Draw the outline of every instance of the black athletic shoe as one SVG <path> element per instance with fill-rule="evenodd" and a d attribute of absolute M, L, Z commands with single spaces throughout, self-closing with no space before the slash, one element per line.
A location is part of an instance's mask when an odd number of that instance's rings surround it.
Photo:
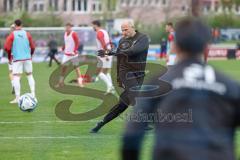
<path fill-rule="evenodd" d="M 14 95 L 15 94 L 15 90 L 13 86 L 12 88 L 12 92 L 10 92 Z"/>
<path fill-rule="evenodd" d="M 89 132 L 91 133 L 96 133 L 102 128 L 104 124 L 102 120 L 101 122 L 98 122 L 96 126 Z"/>
<path fill-rule="evenodd" d="M 71 80 L 70 79 L 69 83 L 77 83 L 79 82 L 75 79 Z"/>

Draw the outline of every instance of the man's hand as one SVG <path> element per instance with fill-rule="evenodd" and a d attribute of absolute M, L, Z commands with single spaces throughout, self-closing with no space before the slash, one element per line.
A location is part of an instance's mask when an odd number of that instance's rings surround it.
<path fill-rule="evenodd" d="M 105 50 L 98 50 L 97 53 L 97 55 L 101 57 L 105 57 L 106 53 Z"/>
<path fill-rule="evenodd" d="M 110 56 L 116 54 L 114 51 L 110 50 L 98 50 L 97 53 L 97 55 L 101 57 Z"/>
<path fill-rule="evenodd" d="M 122 52 L 129 50 L 132 46 L 133 44 L 133 42 L 129 40 L 122 40 L 119 44 L 119 50 Z"/>

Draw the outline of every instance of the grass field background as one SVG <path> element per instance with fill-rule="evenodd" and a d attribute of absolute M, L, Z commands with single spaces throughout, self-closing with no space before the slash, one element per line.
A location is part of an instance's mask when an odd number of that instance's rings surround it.
<path fill-rule="evenodd" d="M 20 111 L 16 105 L 10 105 L 9 101 L 15 97 L 11 95 L 11 89 L 8 77 L 8 70 L 6 64 L 0 66 L 0 160 L 49 160 L 47 159 L 55 160 L 119 160 L 119 149 L 121 145 L 121 137 L 125 122 L 120 118 L 118 118 L 102 129 L 100 133 L 92 135 L 88 132 L 95 124 L 94 120 L 85 122 L 64 122 L 58 119 L 55 115 L 55 105 L 62 100 L 66 98 L 72 99 L 74 102 L 71 111 L 76 113 L 90 110 L 100 102 L 98 100 L 81 96 L 74 96 L 61 94 L 56 92 L 49 87 L 49 76 L 56 67 L 48 68 L 46 63 L 42 63 L 38 64 L 34 64 L 34 75 L 36 82 L 36 92 L 39 103 L 37 109 L 31 113 L 25 113 Z M 220 60 L 218 61 L 210 61 L 210 63 L 221 71 L 240 82 L 240 61 L 230 60 Z M 150 132 L 145 139 L 142 156 L 144 160 L 148 160 L 151 154 L 151 148 L 153 140 L 153 134 Z M 27 93 L 29 89 L 25 75 L 22 79 L 22 93 Z M 238 139 L 236 142 L 238 157 L 240 157 L 240 133 L 238 133 Z M 90 85 L 97 88 L 104 89 L 103 83 L 99 82 Z M 68 79 L 74 76 L 72 73 Z"/>

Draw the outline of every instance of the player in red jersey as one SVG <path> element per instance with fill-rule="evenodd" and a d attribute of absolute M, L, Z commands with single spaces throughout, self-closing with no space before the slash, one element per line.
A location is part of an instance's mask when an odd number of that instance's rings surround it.
<path fill-rule="evenodd" d="M 107 87 L 107 89 L 106 93 L 114 93 L 114 88 L 112 83 L 112 79 L 110 73 L 109 74 L 111 67 L 112 69 L 112 56 L 107 56 L 107 55 L 104 57 L 97 56 L 98 60 L 97 67 L 97 76 L 102 80 L 103 80 Z M 97 50 L 111 50 L 112 48 L 110 37 L 106 30 L 105 31 L 102 27 L 101 29 L 101 25 L 100 21 L 96 20 L 92 22 L 93 27 L 96 32 L 96 38 L 97 46 Z"/>
<path fill-rule="evenodd" d="M 76 60 L 79 54 L 78 53 L 79 42 L 79 38 L 76 32 L 72 30 L 72 24 L 68 23 L 66 25 L 64 37 L 64 45 L 62 49 L 64 53 L 62 60 L 62 65 L 61 74 L 62 74 L 60 78 L 59 83 L 57 86 L 58 87 L 60 87 L 64 85 L 64 75 L 67 69 L 68 62 L 70 62 L 77 68 L 75 68 L 78 79 L 78 83 L 80 87 L 83 87 L 83 81 L 80 70 L 77 66 L 78 66 L 79 62 Z"/>
<path fill-rule="evenodd" d="M 176 54 L 173 49 L 174 42 L 175 38 L 175 33 L 173 25 L 173 23 L 169 22 L 168 24 L 167 22 L 166 29 L 167 33 L 168 31 L 168 35 L 167 50 L 167 66 L 170 67 L 176 64 L 177 60 L 176 59 Z"/>

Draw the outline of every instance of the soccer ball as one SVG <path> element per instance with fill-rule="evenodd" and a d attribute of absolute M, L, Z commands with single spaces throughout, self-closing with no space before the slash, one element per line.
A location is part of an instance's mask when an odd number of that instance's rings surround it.
<path fill-rule="evenodd" d="M 28 112 L 32 112 L 37 106 L 37 100 L 33 95 L 29 93 L 26 93 L 24 94 L 19 98 L 18 105 L 21 110 L 25 112 L 27 111 Z"/>

